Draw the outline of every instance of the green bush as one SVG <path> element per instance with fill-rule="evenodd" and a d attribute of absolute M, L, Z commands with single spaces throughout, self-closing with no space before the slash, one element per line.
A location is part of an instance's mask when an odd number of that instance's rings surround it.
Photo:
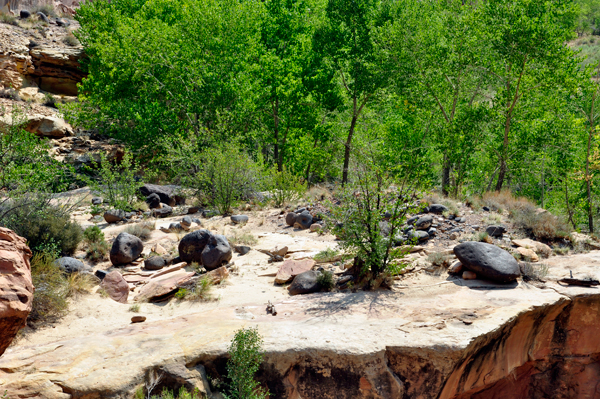
<path fill-rule="evenodd" d="M 69 292 L 69 287 L 68 282 L 63 272 L 53 263 L 56 259 L 54 255 L 44 252 L 38 252 L 33 257 L 30 264 L 31 268 L 32 280 L 35 287 L 35 291 L 32 305 L 32 309 L 28 317 L 28 321 L 34 324 L 53 321 L 64 315 L 67 309 L 67 299 Z"/>
<path fill-rule="evenodd" d="M 319 273 L 317 277 L 317 281 L 322 288 L 323 289 L 327 291 L 329 291 L 334 288 L 335 284 L 333 278 L 333 274 L 331 271 L 323 270 L 323 271 Z"/>
<path fill-rule="evenodd" d="M 93 168 L 88 171 L 97 175 L 92 179 L 88 179 L 88 183 L 93 190 L 99 193 L 104 199 L 106 203 L 115 208 L 127 211 L 132 211 L 134 205 L 138 199 L 138 188 L 142 185 L 135 179 L 135 173 L 138 166 L 132 159 L 132 155 L 127 151 L 123 157 L 121 162 L 113 164 L 102 154 L 100 164 L 93 163 Z"/>
<path fill-rule="evenodd" d="M 105 238 L 104 234 L 101 229 L 97 226 L 90 226 L 84 230 L 83 235 L 84 239 L 87 244 L 94 243 L 96 243 L 104 240 Z"/>
<path fill-rule="evenodd" d="M 126 232 L 139 238 L 143 241 L 146 241 L 151 238 L 152 233 L 155 229 L 155 222 L 143 222 L 141 223 L 135 224 L 127 227 L 125 231 Z"/>
<path fill-rule="evenodd" d="M 270 170 L 267 179 L 268 189 L 271 195 L 272 202 L 275 207 L 281 207 L 290 202 L 301 199 L 306 190 L 306 184 L 302 182 L 286 168 L 284 167 L 282 171 L 278 171 L 275 169 Z"/>
<path fill-rule="evenodd" d="M 256 328 L 240 329 L 236 333 L 229 348 L 229 352 L 230 358 L 227 364 L 228 378 L 230 379 L 228 399 L 261 399 L 269 397 L 268 393 L 264 392 L 254 378 L 256 373 L 259 369 L 264 356 L 262 352 L 262 339 Z"/>
<path fill-rule="evenodd" d="M 110 246 L 108 242 L 101 240 L 103 241 L 88 243 L 86 250 L 86 258 L 90 259 L 93 262 L 98 262 L 106 259 L 109 251 L 110 250 Z"/>

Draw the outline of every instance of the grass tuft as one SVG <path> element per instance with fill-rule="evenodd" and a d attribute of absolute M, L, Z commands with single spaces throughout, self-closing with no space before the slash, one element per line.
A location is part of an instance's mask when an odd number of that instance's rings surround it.
<path fill-rule="evenodd" d="M 152 233 L 155 228 L 155 222 L 150 222 L 145 222 L 139 223 L 127 227 L 125 231 L 126 232 L 139 238 L 143 241 L 146 241 L 151 238 Z"/>

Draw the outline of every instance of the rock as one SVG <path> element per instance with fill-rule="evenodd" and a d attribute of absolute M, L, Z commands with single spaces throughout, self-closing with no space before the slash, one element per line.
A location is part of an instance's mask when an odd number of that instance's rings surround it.
<path fill-rule="evenodd" d="M 552 253 L 552 249 L 547 245 L 543 243 L 526 238 L 527 239 L 516 239 L 512 240 L 512 243 L 517 246 L 534 250 L 535 252 L 547 257 L 549 257 Z"/>
<path fill-rule="evenodd" d="M 230 218 L 233 223 L 236 224 L 247 223 L 249 219 L 247 215 L 232 215 Z"/>
<path fill-rule="evenodd" d="M 184 230 L 189 230 L 192 224 L 192 218 L 188 216 L 184 216 L 180 223 L 180 224 Z"/>
<path fill-rule="evenodd" d="M 431 237 L 435 236 L 437 233 L 437 229 L 432 227 L 427 230 L 427 234 Z"/>
<path fill-rule="evenodd" d="M 68 136 L 73 136 L 74 132 L 72 127 L 62 119 L 58 117 L 39 115 L 28 115 L 28 120 L 25 126 L 26 130 L 39 136 L 59 139 Z"/>
<path fill-rule="evenodd" d="M 465 280 L 473 280 L 477 278 L 477 277 L 476 273 L 473 272 L 468 270 L 464 270 L 462 274 L 462 278 Z"/>
<path fill-rule="evenodd" d="M 152 215 L 155 217 L 162 218 L 170 216 L 173 212 L 171 206 L 164 204 L 159 208 L 155 209 L 152 210 Z"/>
<path fill-rule="evenodd" d="M 79 260 L 71 257 L 62 257 L 58 259 L 53 263 L 56 265 L 62 270 L 67 273 L 86 272 L 91 272 L 92 268 L 86 265 Z"/>
<path fill-rule="evenodd" d="M 49 23 L 49 20 L 47 16 L 42 12 L 38 11 L 36 14 L 39 18 L 41 20 L 46 23 Z"/>
<path fill-rule="evenodd" d="M 412 230 L 407 233 L 409 241 L 410 240 L 415 240 L 421 242 L 421 241 L 425 241 L 430 238 L 429 234 L 425 231 L 419 230 Z"/>
<path fill-rule="evenodd" d="M 482 209 L 483 211 L 488 212 L 490 211 L 490 208 L 486 206 L 483 206 Z"/>
<path fill-rule="evenodd" d="M 454 247 L 454 253 L 464 266 L 466 268 L 476 273 L 479 277 L 484 278 L 501 283 L 508 283 L 513 281 L 520 276 L 520 269 L 518 264 L 514 257 L 508 252 L 494 245 L 478 242 L 465 242 Z"/>
<path fill-rule="evenodd" d="M 21 9 L 19 15 L 21 19 L 26 19 L 30 17 L 31 15 L 31 13 L 27 10 L 23 9 L 22 11 Z"/>
<path fill-rule="evenodd" d="M 153 256 L 153 257 L 146 259 L 144 263 L 144 267 L 149 270 L 159 270 L 163 268 L 166 264 L 165 259 L 160 256 Z"/>
<path fill-rule="evenodd" d="M 322 226 L 321 225 L 317 223 L 313 223 L 312 225 L 311 223 L 310 230 L 312 232 L 318 232 L 322 230 Z"/>
<path fill-rule="evenodd" d="M 190 214 L 194 214 L 200 211 L 201 209 L 200 207 L 194 206 L 189 208 L 188 207 L 187 213 Z"/>
<path fill-rule="evenodd" d="M 521 256 L 525 261 L 534 262 L 538 262 L 539 258 L 537 254 L 531 249 L 522 247 L 517 247 L 516 250 Z"/>
<path fill-rule="evenodd" d="M 201 214 L 203 218 L 211 218 L 220 214 L 219 211 L 215 210 L 203 210 Z"/>
<path fill-rule="evenodd" d="M 286 246 L 279 248 L 276 247 L 268 251 L 271 253 L 271 254 L 283 257 L 287 255 L 289 250 L 290 249 Z"/>
<path fill-rule="evenodd" d="M 102 281 L 100 285 L 106 291 L 110 298 L 118 302 L 123 303 L 127 303 L 129 292 L 129 286 L 123 277 L 119 272 L 115 270 L 107 274 Z"/>
<path fill-rule="evenodd" d="M 106 271 L 98 269 L 98 270 L 95 271 L 94 275 L 100 279 L 101 280 L 103 280 L 106 276 L 108 273 Z"/>
<path fill-rule="evenodd" d="M 195 262 L 202 263 L 202 253 L 208 242 L 211 234 L 208 230 L 202 229 L 186 234 L 180 242 L 178 247 L 179 255 L 182 261 L 188 263 Z"/>
<path fill-rule="evenodd" d="M 453 274 L 461 274 L 464 268 L 463 267 L 462 263 L 459 261 L 455 261 L 448 269 L 448 273 Z"/>
<path fill-rule="evenodd" d="M 429 206 L 429 212 L 439 214 L 446 212 L 448 209 L 447 207 L 441 204 L 433 204 Z"/>
<path fill-rule="evenodd" d="M 185 204 L 185 198 L 182 196 L 174 194 L 174 190 L 170 187 L 151 184 L 144 184 L 139 190 L 141 194 L 147 197 L 152 194 L 157 194 L 159 197 L 161 202 L 170 206 L 181 205 Z"/>
<path fill-rule="evenodd" d="M 202 276 L 201 277 L 205 276 L 210 279 L 213 285 L 214 284 L 218 284 L 225 280 L 225 279 L 229 277 L 229 271 L 226 266 L 222 266 L 218 268 L 208 272 Z"/>
<path fill-rule="evenodd" d="M 498 238 L 503 236 L 502 235 L 506 232 L 506 227 L 499 225 L 491 225 L 486 228 L 486 231 L 489 236 Z"/>
<path fill-rule="evenodd" d="M 140 323 L 146 321 L 146 317 L 145 316 L 141 316 L 137 315 L 139 316 L 133 316 L 131 319 L 131 323 Z"/>
<path fill-rule="evenodd" d="M 31 270 L 29 260 L 33 254 L 27 245 L 27 240 L 8 229 L 0 227 L 0 355 L 2 355 L 19 331 L 25 324 L 27 318 L 32 308 L 34 289 L 32 281 Z M 43 286 L 37 288 L 43 291 Z"/>
<path fill-rule="evenodd" d="M 295 228 L 305 229 L 309 229 L 313 221 L 313 217 L 312 216 L 308 211 L 305 211 L 300 214 L 297 215 L 294 225 Z"/>
<path fill-rule="evenodd" d="M 110 224 L 111 223 L 115 223 L 125 219 L 125 212 L 121 210 L 117 210 L 113 209 L 105 212 L 103 216 L 105 221 Z"/>
<path fill-rule="evenodd" d="M 143 250 L 143 244 L 139 237 L 123 232 L 116 237 L 113 243 L 110 253 L 110 261 L 115 266 L 127 264 L 133 261 L 139 257 Z"/>
<path fill-rule="evenodd" d="M 238 245 L 234 247 L 234 250 L 235 252 L 241 254 L 239 255 L 244 255 L 248 253 L 252 249 L 248 246 Z"/>
<path fill-rule="evenodd" d="M 452 232 L 451 234 L 450 232 L 449 239 L 452 240 L 457 240 L 459 237 L 459 233 L 457 232 Z"/>
<path fill-rule="evenodd" d="M 292 281 L 294 277 L 300 274 L 310 270 L 316 265 L 316 261 L 312 259 L 308 259 L 296 260 L 288 259 L 283 262 L 279 268 L 275 278 L 275 284 L 284 284 Z"/>
<path fill-rule="evenodd" d="M 206 270 L 213 270 L 232 260 L 232 250 L 226 237 L 222 235 L 211 235 L 208 240 L 207 244 L 204 248 L 201 255 L 202 263 Z"/>
<path fill-rule="evenodd" d="M 136 301 L 144 301 L 159 302 L 170 298 L 179 288 L 183 284 L 189 281 L 195 274 L 195 272 L 187 272 L 183 270 L 178 270 L 171 273 L 166 274 L 159 277 L 151 279 L 148 283 L 141 288 L 138 294 L 135 298 Z"/>
<path fill-rule="evenodd" d="M 70 22 L 64 19 L 59 18 L 55 18 L 55 23 L 56 21 L 57 26 L 64 27 L 70 26 Z"/>
<path fill-rule="evenodd" d="M 92 205 L 101 205 L 103 203 L 103 199 L 100 197 L 93 197 L 91 201 Z"/>
<path fill-rule="evenodd" d="M 415 224 L 420 217 L 418 216 L 413 216 L 409 218 L 408 218 L 406 222 L 407 224 L 411 226 Z"/>
<path fill-rule="evenodd" d="M 160 202 L 160 198 L 157 193 L 153 193 L 147 196 L 145 201 L 149 208 L 151 209 L 155 209 L 160 208 L 161 200 Z"/>
<path fill-rule="evenodd" d="M 159 255 L 163 255 L 167 254 L 167 252 L 165 248 L 159 243 L 157 243 L 151 248 L 151 252 L 153 252 Z"/>
<path fill-rule="evenodd" d="M 298 216 L 299 215 L 293 212 L 289 212 L 286 216 L 286 224 L 289 226 L 294 226 L 295 223 Z"/>
<path fill-rule="evenodd" d="M 306 294 L 320 291 L 321 287 L 317 280 L 318 275 L 316 271 L 311 270 L 300 274 L 295 277 L 292 282 L 288 288 L 290 295 Z"/>
<path fill-rule="evenodd" d="M 433 222 L 433 217 L 430 215 L 424 215 L 417 220 L 414 225 L 417 230 L 428 230 L 431 226 Z"/>

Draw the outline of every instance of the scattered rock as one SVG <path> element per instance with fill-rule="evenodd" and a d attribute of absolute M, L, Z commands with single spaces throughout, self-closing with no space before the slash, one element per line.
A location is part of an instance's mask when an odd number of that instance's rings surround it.
<path fill-rule="evenodd" d="M 131 323 L 140 323 L 146 321 L 146 317 L 144 316 L 133 316 L 131 319 Z"/>
<path fill-rule="evenodd" d="M 313 221 L 313 217 L 308 211 L 304 211 L 300 214 L 298 214 L 295 222 L 294 225 L 295 228 L 305 229 L 309 229 Z"/>
<path fill-rule="evenodd" d="M 21 19 L 26 19 L 30 17 L 31 15 L 31 13 L 27 10 L 23 9 L 22 11 L 21 9 L 19 15 Z"/>
<path fill-rule="evenodd" d="M 71 257 L 61 257 L 54 262 L 60 269 L 67 273 L 86 272 L 91 272 L 92 268 L 86 265 L 79 260 Z"/>
<path fill-rule="evenodd" d="M 141 194 L 147 197 L 152 194 L 157 194 L 159 197 L 161 202 L 170 206 L 174 206 L 181 202 L 185 203 L 185 199 L 181 200 L 182 197 L 175 196 L 173 193 L 173 189 L 169 187 L 152 184 L 144 184 L 139 190 Z"/>
<path fill-rule="evenodd" d="M 215 269 L 228 262 L 232 259 L 232 250 L 226 237 L 222 235 L 211 235 L 208 240 L 207 244 L 203 250 L 201 256 L 203 266 L 209 271 Z"/>
<path fill-rule="evenodd" d="M 202 263 L 202 253 L 208 242 L 211 234 L 208 230 L 202 229 L 186 234 L 180 242 L 178 248 L 181 260 L 188 263 L 195 262 Z"/>
<path fill-rule="evenodd" d="M 426 230 L 430 228 L 433 222 L 433 217 L 430 215 L 424 215 L 417 220 L 414 225 L 417 230 Z"/>
<path fill-rule="evenodd" d="M 160 208 L 161 201 L 159 196 L 155 193 L 153 193 L 147 196 L 145 201 L 149 208 L 152 209 L 156 209 Z"/>
<path fill-rule="evenodd" d="M 445 206 L 441 204 L 433 204 L 429 206 L 429 212 L 439 214 L 441 214 L 449 210 L 448 209 L 446 206 Z"/>
<path fill-rule="evenodd" d="M 292 281 L 294 277 L 300 274 L 310 270 L 316 265 L 316 261 L 312 259 L 295 260 L 289 259 L 283 262 L 280 266 L 275 278 L 275 284 L 284 284 Z"/>
<path fill-rule="evenodd" d="M 230 218 L 233 223 L 236 224 L 247 223 L 249 219 L 247 215 L 232 215 Z"/>
<path fill-rule="evenodd" d="M 110 253 L 110 259 L 112 264 L 116 266 L 130 263 L 139 257 L 143 250 L 143 242 L 137 237 L 128 233 L 122 232 L 116 238 L 113 243 Z"/>
<path fill-rule="evenodd" d="M 318 275 L 316 271 L 310 270 L 296 276 L 288 288 L 290 295 L 306 294 L 320 291 L 321 288 L 317 280 Z"/>
<path fill-rule="evenodd" d="M 531 249 L 523 247 L 519 247 L 515 249 L 521 256 L 525 261 L 534 262 L 538 262 L 539 258 L 537 254 Z"/>
<path fill-rule="evenodd" d="M 49 19 L 48 18 L 43 12 L 39 11 L 35 14 L 39 17 L 39 19 L 46 23 L 49 23 Z"/>
<path fill-rule="evenodd" d="M 298 216 L 299 215 L 293 212 L 289 212 L 286 216 L 286 224 L 289 226 L 294 226 L 294 225 L 296 222 Z"/>
<path fill-rule="evenodd" d="M 465 242 L 454 247 L 454 252 L 465 268 L 477 273 L 480 277 L 501 283 L 506 283 L 514 281 L 520 274 L 520 269 L 518 264 L 514 257 L 508 252 L 494 245 L 478 242 Z"/>
<path fill-rule="evenodd" d="M 105 212 L 103 216 L 105 221 L 110 224 L 111 223 L 115 223 L 121 221 L 126 218 L 125 217 L 125 212 L 121 210 L 117 210 L 113 209 Z"/>
<path fill-rule="evenodd" d="M 19 331 L 24 325 L 32 307 L 34 291 L 29 261 L 32 255 L 25 238 L 19 236 L 11 230 L 0 227 L 0 356 L 5 351 Z"/>
<path fill-rule="evenodd" d="M 544 256 L 549 257 L 552 253 L 552 249 L 547 245 L 543 243 L 526 238 L 527 239 L 516 239 L 512 240 L 512 243 L 517 246 L 534 250 L 535 252 L 543 255 Z"/>
<path fill-rule="evenodd" d="M 186 230 L 189 230 L 192 224 L 192 218 L 188 216 L 184 216 L 180 223 L 181 227 Z"/>
<path fill-rule="evenodd" d="M 503 236 L 502 235 L 506 232 L 506 227 L 499 225 L 491 225 L 486 228 L 486 231 L 489 236 L 498 238 Z"/>
<path fill-rule="evenodd" d="M 119 272 L 115 270 L 107 274 L 102 281 L 100 285 L 106 291 L 110 298 L 118 302 L 123 303 L 127 303 L 129 292 L 129 286 L 123 277 Z"/>
<path fill-rule="evenodd" d="M 144 263 L 144 267 L 149 270 L 159 270 L 163 268 L 166 264 L 165 259 L 160 256 L 153 256 L 152 258 L 146 259 Z"/>
<path fill-rule="evenodd" d="M 321 225 L 317 223 L 313 223 L 312 225 L 311 223 L 310 230 L 312 232 L 317 232 L 321 230 L 322 228 L 322 226 Z"/>
<path fill-rule="evenodd" d="M 248 246 L 238 245 L 234 247 L 234 251 L 239 254 L 242 255 L 244 255 L 248 253 L 252 249 Z"/>
<path fill-rule="evenodd" d="M 187 213 L 190 214 L 194 214 L 200 211 L 201 209 L 200 207 L 194 206 L 189 208 L 188 207 Z"/>
<path fill-rule="evenodd" d="M 94 275 L 100 279 L 101 280 L 103 280 L 106 276 L 108 273 L 106 271 L 98 269 L 98 270 L 95 271 Z"/>
<path fill-rule="evenodd" d="M 103 203 L 103 199 L 100 197 L 93 197 L 91 201 L 92 205 L 101 205 Z"/>
<path fill-rule="evenodd" d="M 172 207 L 168 205 L 164 204 L 159 208 L 155 209 L 152 210 L 152 215 L 155 217 L 162 218 L 170 216 L 173 212 Z"/>
<path fill-rule="evenodd" d="M 462 274 L 462 278 L 465 280 L 473 280 L 477 278 L 477 277 L 476 273 L 473 272 L 468 270 L 464 270 Z"/>
<path fill-rule="evenodd" d="M 430 238 L 429 234 L 425 231 L 419 230 L 412 230 L 407 233 L 409 241 L 410 240 L 415 240 L 415 239 L 420 242 L 425 241 Z"/>
<path fill-rule="evenodd" d="M 461 274 L 463 270 L 463 266 L 461 262 L 459 261 L 455 261 L 448 269 L 448 273 L 453 274 Z"/>

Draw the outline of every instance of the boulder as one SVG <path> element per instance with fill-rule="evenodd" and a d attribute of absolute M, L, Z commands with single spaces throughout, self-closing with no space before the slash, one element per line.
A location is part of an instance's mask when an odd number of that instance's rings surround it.
<path fill-rule="evenodd" d="M 295 223 L 298 216 L 299 215 L 294 212 L 289 212 L 286 216 L 286 224 L 289 226 L 294 226 Z"/>
<path fill-rule="evenodd" d="M 206 246 L 211 235 L 210 231 L 203 229 L 186 234 L 181 240 L 178 247 L 179 254 L 181 261 L 189 263 L 194 262 L 202 263 L 202 252 Z"/>
<path fill-rule="evenodd" d="M 28 116 L 28 120 L 25 129 L 30 132 L 42 137 L 61 138 L 68 136 L 73 136 L 73 128 L 61 118 L 51 116 L 39 115 L 34 115 Z"/>
<path fill-rule="evenodd" d="M 127 303 L 128 296 L 129 292 L 129 286 L 123 277 L 119 272 L 115 270 L 109 273 L 102 279 L 101 286 L 104 289 L 111 299 L 121 303 Z"/>
<path fill-rule="evenodd" d="M 21 9 L 19 15 L 21 19 L 26 19 L 30 17 L 31 15 L 31 13 L 27 10 L 23 9 L 22 11 Z"/>
<path fill-rule="evenodd" d="M 181 227 L 186 230 L 189 230 L 193 222 L 191 217 L 187 216 L 184 216 L 180 223 Z"/>
<path fill-rule="evenodd" d="M 307 271 L 310 271 L 316 265 L 316 261 L 312 259 L 306 259 L 298 260 L 288 259 L 283 262 L 279 268 L 275 278 L 275 284 L 283 284 L 287 283 L 291 281 L 298 275 Z"/>
<path fill-rule="evenodd" d="M 428 230 L 431 226 L 433 222 L 433 217 L 430 215 L 424 215 L 417 220 L 414 225 L 417 230 Z"/>
<path fill-rule="evenodd" d="M 149 270 L 159 270 L 163 268 L 166 264 L 165 259 L 160 256 L 153 256 L 153 257 L 146 259 L 144 263 L 144 267 Z"/>
<path fill-rule="evenodd" d="M 318 275 L 316 271 L 311 270 L 300 274 L 296 276 L 288 288 L 290 295 L 306 294 L 320 291 L 321 287 L 317 280 Z"/>
<path fill-rule="evenodd" d="M 157 194 L 159 197 L 161 202 L 170 206 L 180 205 L 185 204 L 185 198 L 182 196 L 174 194 L 174 190 L 170 187 L 152 184 L 144 184 L 139 190 L 141 194 L 147 197 L 152 194 Z"/>
<path fill-rule="evenodd" d="M 155 209 L 152 210 L 152 214 L 153 216 L 158 218 L 162 218 L 170 216 L 173 212 L 173 210 L 171 206 L 164 204 L 159 208 Z"/>
<path fill-rule="evenodd" d="M 92 205 L 101 205 L 103 203 L 103 199 L 100 197 L 93 197 L 91 201 Z"/>
<path fill-rule="evenodd" d="M 19 236 L 11 230 L 0 227 L 0 355 L 2 355 L 19 331 L 24 325 L 32 307 L 34 289 L 31 275 L 30 260 L 32 253 L 28 246 L 25 238 Z"/>
<path fill-rule="evenodd" d="M 539 258 L 537 254 L 531 249 L 523 247 L 519 247 L 515 249 L 521 256 L 525 261 L 534 262 L 538 262 Z"/>
<path fill-rule="evenodd" d="M 92 268 L 86 265 L 79 260 L 71 257 L 62 257 L 58 259 L 53 263 L 56 265 L 62 270 L 67 273 L 86 272 L 91 272 Z"/>
<path fill-rule="evenodd" d="M 439 214 L 446 212 L 448 209 L 447 207 L 441 204 L 433 204 L 429 206 L 429 212 Z"/>
<path fill-rule="evenodd" d="M 140 238 L 122 231 L 116 238 L 113 243 L 110 253 L 110 261 L 115 266 L 127 264 L 133 261 L 139 257 L 143 250 L 143 244 Z"/>
<path fill-rule="evenodd" d="M 149 208 L 151 209 L 155 209 L 160 208 L 161 201 L 159 196 L 155 193 L 153 193 L 147 196 L 145 201 Z"/>
<path fill-rule="evenodd" d="M 307 211 L 303 211 L 303 212 L 297 215 L 294 225 L 295 228 L 305 229 L 309 229 L 313 221 L 313 218 L 311 214 Z"/>
<path fill-rule="evenodd" d="M 248 246 L 238 245 L 234 247 L 234 251 L 239 254 L 242 255 L 244 255 L 248 253 L 252 249 Z"/>
<path fill-rule="evenodd" d="M 120 210 L 113 209 L 105 212 L 103 216 L 105 221 L 110 224 L 111 223 L 115 223 L 124 220 L 126 215 L 124 211 Z"/>
<path fill-rule="evenodd" d="M 222 235 L 211 235 L 208 240 L 207 244 L 204 248 L 201 255 L 202 264 L 208 271 L 213 270 L 221 266 L 225 263 L 228 263 L 232 258 L 232 250 L 226 237 Z"/>
<path fill-rule="evenodd" d="M 506 232 L 506 227 L 499 225 L 491 225 L 486 228 L 486 231 L 489 236 L 498 238 L 503 236 L 502 235 Z"/>
<path fill-rule="evenodd" d="M 519 265 L 513 256 L 508 252 L 494 245 L 480 242 L 465 242 L 454 247 L 453 252 L 461 262 L 465 268 L 474 272 L 480 277 L 501 283 L 508 283 L 513 281 L 521 275 Z"/>
<path fill-rule="evenodd" d="M 232 223 L 236 224 L 247 223 L 249 219 L 247 215 L 232 215 L 230 218 L 232 222 Z"/>

